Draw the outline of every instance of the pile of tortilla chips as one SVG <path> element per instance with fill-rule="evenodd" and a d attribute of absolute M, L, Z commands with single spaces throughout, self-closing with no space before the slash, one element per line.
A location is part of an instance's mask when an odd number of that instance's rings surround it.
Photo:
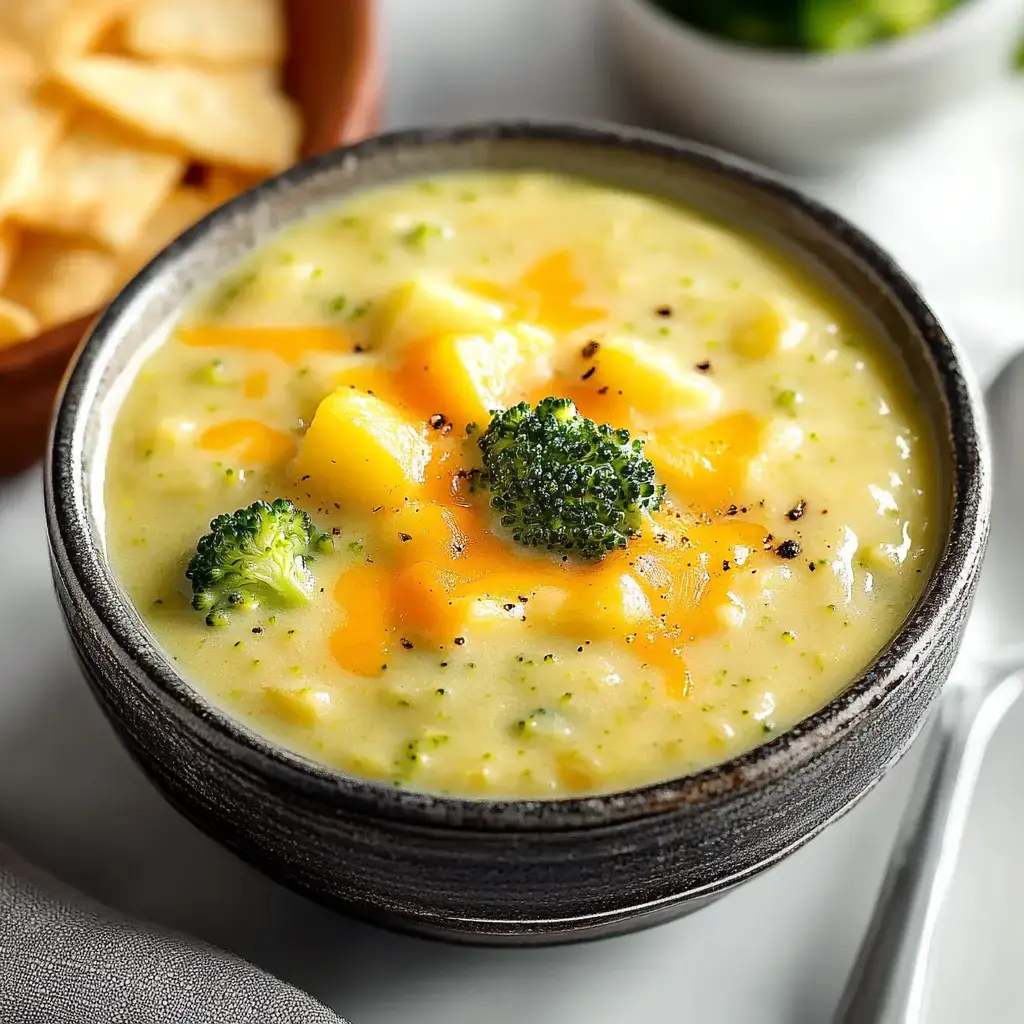
<path fill-rule="evenodd" d="M 100 308 L 151 256 L 217 204 L 295 160 L 302 130 L 298 113 L 278 85 L 284 50 L 284 28 L 280 0 L 0 0 L 0 347 Z"/>

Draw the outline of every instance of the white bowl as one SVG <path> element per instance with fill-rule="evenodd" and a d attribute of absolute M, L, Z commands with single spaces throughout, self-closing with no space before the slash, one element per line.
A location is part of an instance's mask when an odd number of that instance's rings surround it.
<path fill-rule="evenodd" d="M 832 54 L 804 54 L 757 49 L 719 40 L 687 26 L 647 0 L 607 0 L 611 42 L 637 93 L 677 130 L 787 170 L 830 168 L 873 146 L 885 143 L 904 128 L 1008 73 L 1024 24 L 1023 0 L 970 0 L 933 25 L 904 38 L 857 51 Z"/>

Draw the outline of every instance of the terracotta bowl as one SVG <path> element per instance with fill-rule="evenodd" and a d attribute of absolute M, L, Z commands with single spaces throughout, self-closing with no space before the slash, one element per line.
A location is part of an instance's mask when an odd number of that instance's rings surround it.
<path fill-rule="evenodd" d="M 366 136 L 376 129 L 379 119 L 382 80 L 374 0 L 346 0 L 332 4 L 317 0 L 287 0 L 288 56 L 284 74 L 285 88 L 304 112 L 306 131 L 301 154 L 307 157 Z M 8 475 L 24 469 L 43 454 L 55 394 L 72 354 L 95 317 L 96 313 L 57 326 L 0 352 L 0 475 Z"/>
<path fill-rule="evenodd" d="M 72 638 L 95 694 L 131 753 L 170 801 L 200 827 L 275 878 L 331 906 L 422 934 L 491 943 L 557 942 L 628 931 L 698 908 L 797 849 L 858 801 L 905 752 L 950 670 L 972 602 L 987 533 L 990 492 L 982 408 L 952 343 L 911 281 L 876 245 L 837 215 L 751 166 L 708 149 L 640 131 L 580 126 L 491 125 L 387 134 L 315 158 L 223 205 L 152 262 L 103 313 L 68 378 L 55 427 L 47 484 L 46 508 L 56 588 Z M 751 753 L 692 776 L 601 797 L 551 800 L 474 800 L 427 796 L 328 770 L 273 745 L 213 706 L 176 671 L 119 585 L 104 555 L 102 492 L 108 418 L 139 348 L 236 259 L 320 205 L 407 177 L 486 168 L 535 168 L 576 175 L 678 201 L 785 250 L 879 325 L 892 359 L 905 365 L 936 438 L 936 567 L 905 623 L 867 669 L 821 711 Z"/>

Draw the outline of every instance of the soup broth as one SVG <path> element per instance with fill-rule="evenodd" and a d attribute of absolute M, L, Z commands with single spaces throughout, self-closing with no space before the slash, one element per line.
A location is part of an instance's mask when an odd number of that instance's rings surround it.
<path fill-rule="evenodd" d="M 107 545 L 117 575 L 153 634 L 198 691 L 255 731 L 320 763 L 397 786 L 462 796 L 549 797 L 619 790 L 697 771 L 759 745 L 821 707 L 867 666 L 904 620 L 929 574 L 938 518 L 931 447 L 911 383 L 873 328 L 799 268 L 740 233 L 655 198 L 539 173 L 486 173 L 408 182 L 358 196 L 283 231 L 215 284 L 140 368 L 117 417 L 106 469 Z M 479 444 L 494 411 L 549 396 L 571 399 L 580 415 L 630 431 L 667 491 L 625 546 L 596 559 L 519 545 L 493 508 Z M 261 597 L 258 607 L 229 609 L 218 626 L 194 609 L 185 567 L 214 516 L 279 496 L 290 499 L 331 537 L 307 565 L 316 581 L 305 603 Z"/>

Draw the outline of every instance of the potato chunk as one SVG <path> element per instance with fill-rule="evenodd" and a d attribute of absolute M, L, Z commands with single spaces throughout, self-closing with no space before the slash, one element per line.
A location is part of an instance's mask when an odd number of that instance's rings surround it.
<path fill-rule="evenodd" d="M 395 290 L 381 308 L 373 333 L 375 345 L 398 351 L 414 341 L 455 333 L 489 332 L 495 330 L 505 317 L 502 307 L 437 278 L 424 275 L 417 277 Z"/>
<path fill-rule="evenodd" d="M 270 685 L 263 690 L 264 701 L 269 712 L 282 720 L 294 725 L 313 726 L 330 711 L 332 702 L 330 693 L 308 687 L 297 689 L 288 689 Z"/>
<path fill-rule="evenodd" d="M 673 355 L 641 340 L 625 337 L 612 337 L 599 342 L 589 342 L 572 365 L 572 396 L 582 412 L 595 420 L 628 426 L 637 414 L 655 420 L 685 415 L 713 412 L 721 403 L 721 392 L 714 382 L 699 373 L 683 369 Z"/>
<path fill-rule="evenodd" d="M 418 494 L 422 486 L 431 452 L 423 427 L 407 419 L 398 409 L 375 396 L 343 387 L 328 395 L 320 404 L 300 448 L 296 469 L 311 490 L 343 505 L 371 508 Z"/>
<path fill-rule="evenodd" d="M 796 347 L 803 341 L 809 330 L 808 322 L 796 316 L 791 303 L 779 297 L 762 300 L 747 319 L 743 321 L 733 335 L 733 346 L 742 354 L 751 358 L 767 358 Z"/>
<path fill-rule="evenodd" d="M 554 345 L 551 336 L 537 329 L 524 326 L 513 330 L 498 329 L 489 333 L 463 334 L 452 333 L 429 337 L 410 344 L 406 349 L 400 372 L 401 385 L 408 401 L 428 416 L 438 413 L 459 427 L 473 421 L 487 423 L 493 411 L 505 408 L 522 396 L 522 389 L 530 382 L 546 376 L 546 364 L 541 357 Z"/>

